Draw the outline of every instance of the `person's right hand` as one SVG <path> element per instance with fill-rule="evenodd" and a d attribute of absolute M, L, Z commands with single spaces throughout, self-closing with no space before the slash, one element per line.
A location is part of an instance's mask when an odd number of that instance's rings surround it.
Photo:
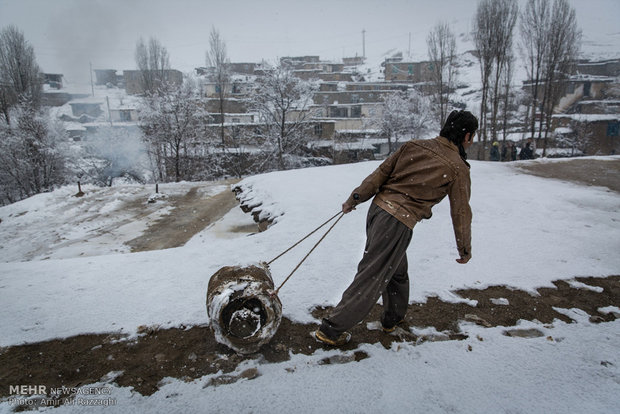
<path fill-rule="evenodd" d="M 466 264 L 471 258 L 472 257 L 470 252 L 466 251 L 465 250 L 465 254 L 463 255 L 458 259 L 456 259 L 457 262 L 461 264 Z"/>
<path fill-rule="evenodd" d="M 460 258 L 455 260 L 461 264 L 466 264 L 471 258 L 472 257 L 470 249 L 463 249 L 463 251 L 464 252 L 460 253 Z"/>

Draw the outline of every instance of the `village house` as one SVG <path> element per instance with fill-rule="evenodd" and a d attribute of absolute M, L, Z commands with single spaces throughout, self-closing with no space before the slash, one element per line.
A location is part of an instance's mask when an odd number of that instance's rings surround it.
<path fill-rule="evenodd" d="M 97 85 L 110 86 L 114 86 L 123 87 L 124 79 L 122 75 L 119 75 L 115 69 L 94 69 L 95 75 L 95 84 Z"/>
<path fill-rule="evenodd" d="M 138 122 L 139 118 L 138 117 L 138 112 L 137 108 L 125 107 L 121 107 L 117 108 L 110 108 L 109 114 L 111 122 Z"/>
<path fill-rule="evenodd" d="M 134 95 L 139 95 L 144 94 L 143 85 L 142 87 L 141 70 L 123 70 L 123 76 L 125 85 L 125 89 L 127 94 Z M 164 75 L 165 81 L 177 85 L 181 85 L 183 82 L 183 75 L 181 71 L 170 69 L 164 71 Z"/>
<path fill-rule="evenodd" d="M 578 63 L 576 69 L 577 75 L 572 76 L 567 83 L 566 93 L 554 110 L 555 113 L 552 118 L 552 128 L 555 132 L 554 136 L 557 141 L 567 143 L 576 147 L 585 155 L 606 155 L 620 153 L 620 84 L 618 80 L 620 73 L 620 59 L 596 62 L 582 61 Z"/>
<path fill-rule="evenodd" d="M 572 144 L 584 155 L 609 155 L 620 154 L 620 114 L 561 114 L 553 115 L 553 119 L 552 123 L 556 132 L 556 139 L 562 139 Z"/>
<path fill-rule="evenodd" d="M 382 64 L 384 67 L 384 78 L 386 82 L 424 83 L 432 81 L 433 69 L 434 63 L 429 61 L 417 62 L 386 61 Z"/>
<path fill-rule="evenodd" d="M 225 84 L 224 96 L 229 97 L 238 97 L 236 98 L 247 96 L 251 94 L 254 87 L 254 83 L 247 81 L 240 81 L 234 80 Z M 221 85 L 216 82 L 201 79 L 200 84 L 201 95 L 207 98 L 219 98 Z"/>
<path fill-rule="evenodd" d="M 63 85 L 63 75 L 61 74 L 44 73 L 43 76 L 43 83 L 54 89 L 62 89 Z"/>
<path fill-rule="evenodd" d="M 343 66 L 347 66 L 347 67 L 363 65 L 366 59 L 364 57 L 360 56 L 356 56 L 354 57 L 343 57 Z"/>
<path fill-rule="evenodd" d="M 86 115 L 95 119 L 99 117 L 104 112 L 101 108 L 102 102 L 70 102 L 69 104 L 72 110 L 72 115 L 77 118 Z"/>

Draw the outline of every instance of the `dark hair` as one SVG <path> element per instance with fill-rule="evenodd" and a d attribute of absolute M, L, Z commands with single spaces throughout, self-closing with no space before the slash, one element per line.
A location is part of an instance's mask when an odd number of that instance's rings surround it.
<path fill-rule="evenodd" d="M 464 161 L 466 161 L 467 155 L 463 146 L 463 142 L 466 134 L 469 133 L 473 134 L 478 128 L 478 120 L 471 112 L 462 110 L 453 110 L 448 116 L 439 134 L 457 145 L 460 154 Z"/>

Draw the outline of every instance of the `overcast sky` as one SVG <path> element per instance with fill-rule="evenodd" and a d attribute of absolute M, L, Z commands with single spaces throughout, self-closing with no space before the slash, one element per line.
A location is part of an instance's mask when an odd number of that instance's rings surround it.
<path fill-rule="evenodd" d="M 468 35 L 477 0 L 304 0 L 0 0 L 0 28 L 14 23 L 34 47 L 38 62 L 45 72 L 63 73 L 69 82 L 88 79 L 90 62 L 95 69 L 106 68 L 121 70 L 135 68 L 134 54 L 137 38 L 154 36 L 167 48 L 174 68 L 187 72 L 204 65 L 210 30 L 215 26 L 226 43 L 229 56 L 232 62 L 257 62 L 263 59 L 274 63 L 280 56 L 317 55 L 328 61 L 363 54 L 362 30 L 365 30 L 365 50 L 367 58 L 379 61 L 391 51 L 399 50 L 417 59 L 426 59 L 425 39 L 432 26 L 441 20 L 450 23 L 457 37 L 460 50 L 471 46 Z M 620 57 L 620 0 L 571 0 L 584 34 L 584 46 Z"/>

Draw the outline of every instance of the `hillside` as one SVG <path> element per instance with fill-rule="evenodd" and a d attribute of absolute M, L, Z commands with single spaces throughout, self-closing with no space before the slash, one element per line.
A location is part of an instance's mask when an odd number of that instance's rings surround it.
<path fill-rule="evenodd" d="M 109 399 L 105 412 L 147 411 L 156 412 L 304 412 L 333 411 L 334 404 L 346 412 L 410 412 L 413 407 L 430 412 L 564 411 L 613 412 L 618 403 L 619 366 L 620 262 L 617 256 L 620 206 L 619 193 L 605 187 L 589 186 L 528 175 L 517 169 L 556 164 L 548 159 L 513 164 L 472 161 L 472 196 L 474 243 L 473 260 L 465 266 L 455 264 L 456 251 L 446 201 L 435 207 L 433 218 L 416 226 L 409 253 L 412 294 L 406 327 L 390 337 L 377 330 L 377 310 L 353 330 L 353 342 L 342 350 L 322 347 L 309 335 L 325 311 L 335 304 L 352 276 L 364 244 L 365 206 L 345 217 L 280 292 L 285 319 L 276 336 L 259 354 L 241 358 L 213 341 L 205 310 L 206 284 L 219 267 L 271 259 L 336 211 L 351 189 L 379 164 L 375 162 L 280 172 L 245 178 L 239 184 L 244 200 L 274 222 L 266 232 L 253 233 L 249 216 L 236 208 L 195 235 L 181 247 L 133 253 L 122 242 L 149 233 L 144 222 L 128 216 L 124 205 L 142 206 L 145 217 L 175 216 L 171 199 L 190 193 L 197 183 L 170 184 L 160 190 L 169 198 L 147 204 L 151 189 L 120 185 L 107 190 L 88 188 L 82 201 L 71 196 L 76 189 L 66 188 L 0 208 L 3 247 L 0 251 L 0 363 L 7 368 L 0 373 L 1 413 L 14 410 L 16 396 L 7 394 L 9 384 L 21 383 L 73 387 L 90 385 L 105 390 L 105 396 L 86 396 L 85 401 Z M 87 249 L 88 229 L 105 228 L 113 217 L 126 219 L 125 237 Z M 270 266 L 278 284 L 311 246 L 310 240 Z M 75 243 L 50 245 L 50 250 L 20 257 L 15 253 L 29 244 L 44 245 L 54 235 Z M 206 184 L 198 189 L 206 203 L 227 187 Z M 78 412 L 82 408 L 75 399 L 52 412 Z M 60 223 L 85 213 L 74 232 Z M 607 164 L 617 173 L 618 157 L 603 157 L 594 162 Z M 369 376 L 381 382 L 379 389 Z"/>

